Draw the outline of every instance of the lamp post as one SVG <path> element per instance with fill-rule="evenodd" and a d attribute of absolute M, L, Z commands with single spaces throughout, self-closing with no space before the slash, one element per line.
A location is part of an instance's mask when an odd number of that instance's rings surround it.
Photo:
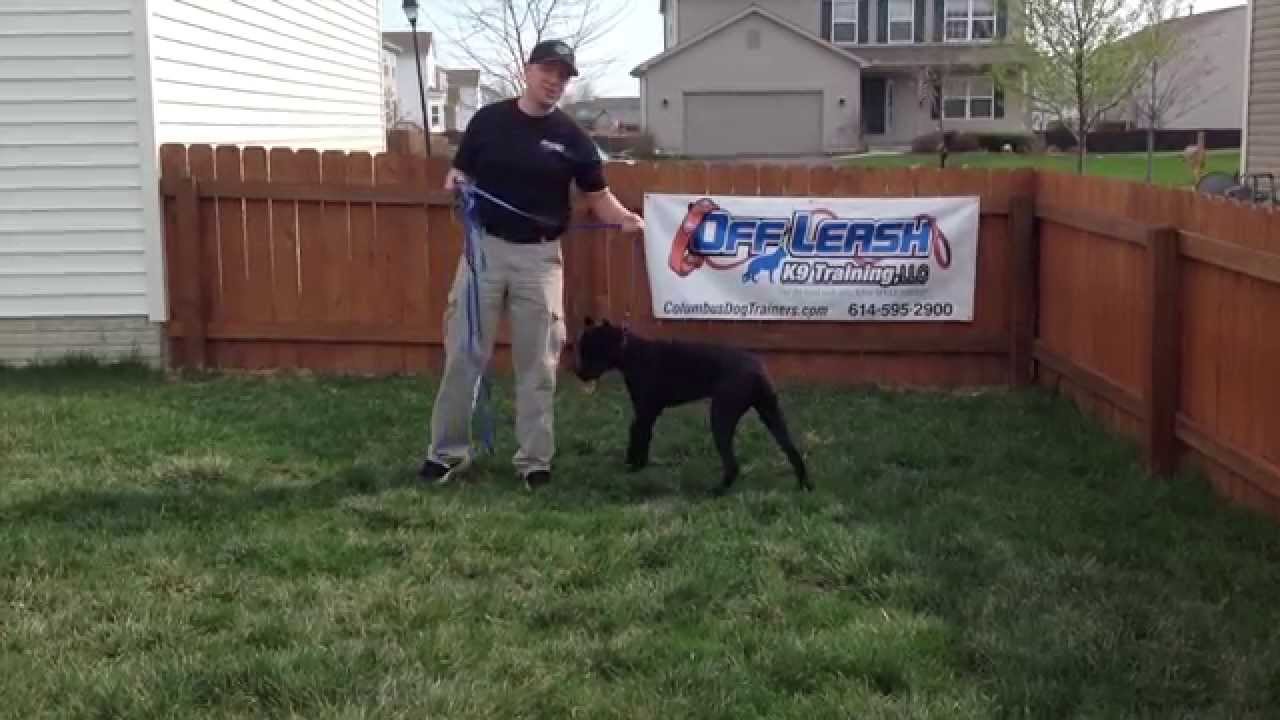
<path fill-rule="evenodd" d="M 420 98 L 422 113 L 425 149 L 427 157 L 431 156 L 432 151 L 430 137 L 430 120 L 427 109 L 423 79 L 423 74 L 416 27 L 419 8 L 417 0 L 403 0 L 402 8 L 411 27 Z"/>

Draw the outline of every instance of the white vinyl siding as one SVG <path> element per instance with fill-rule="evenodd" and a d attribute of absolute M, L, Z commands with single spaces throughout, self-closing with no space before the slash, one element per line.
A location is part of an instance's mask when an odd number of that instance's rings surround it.
<path fill-rule="evenodd" d="M 146 202 L 143 190 L 151 188 L 142 164 L 147 152 L 145 77 L 139 77 L 143 0 L 5 0 L 0 3 L 0 318 L 65 316 L 149 315 Z"/>
<path fill-rule="evenodd" d="M 151 0 L 151 33 L 157 142 L 248 144 L 326 149 L 380 151 L 386 146 L 383 120 L 382 45 L 376 0 L 219 0 Z"/>
<path fill-rule="evenodd" d="M 1248 133 L 1245 164 L 1247 172 L 1268 172 L 1280 174 L 1280 2 L 1253 2 L 1252 13 L 1248 101 Z"/>

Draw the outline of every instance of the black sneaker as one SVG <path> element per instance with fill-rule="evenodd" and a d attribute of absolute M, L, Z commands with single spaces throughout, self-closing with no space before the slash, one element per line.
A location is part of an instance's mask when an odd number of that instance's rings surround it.
<path fill-rule="evenodd" d="M 549 470 L 535 470 L 524 475 L 524 481 L 527 489 L 532 490 L 550 483 L 551 478 Z"/>
<path fill-rule="evenodd" d="M 424 461 L 418 473 L 418 477 L 425 481 L 440 483 L 447 482 L 447 477 L 454 467 L 441 462 L 428 459 Z"/>

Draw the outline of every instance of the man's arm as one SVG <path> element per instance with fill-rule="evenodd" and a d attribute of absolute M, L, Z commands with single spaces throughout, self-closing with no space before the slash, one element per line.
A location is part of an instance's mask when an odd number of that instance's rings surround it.
<path fill-rule="evenodd" d="M 605 222 L 619 224 L 624 232 L 635 232 L 642 231 L 645 226 L 643 219 L 638 215 L 630 211 L 620 203 L 607 186 L 600 191 L 583 193 L 585 201 L 590 210 L 599 218 Z"/>

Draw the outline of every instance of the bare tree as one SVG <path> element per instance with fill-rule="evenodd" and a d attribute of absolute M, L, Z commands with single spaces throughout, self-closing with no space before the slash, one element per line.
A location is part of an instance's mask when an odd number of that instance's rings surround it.
<path fill-rule="evenodd" d="M 1135 93 L 1132 106 L 1136 118 L 1147 130 L 1147 156 L 1146 181 L 1151 183 L 1156 131 L 1208 101 L 1210 95 L 1201 94 L 1200 82 L 1212 65 L 1211 59 L 1197 52 L 1199 38 L 1181 31 L 1170 21 L 1184 14 L 1187 9 L 1180 0 L 1142 0 L 1142 18 L 1147 26 L 1130 40 L 1137 44 L 1145 65 L 1143 77 Z"/>
<path fill-rule="evenodd" d="M 595 91 L 594 82 L 590 79 L 582 79 L 566 91 L 563 97 L 563 102 L 567 105 L 584 102 L 588 102 L 597 98 L 598 94 Z"/>
<path fill-rule="evenodd" d="M 946 83 L 953 73 L 953 65 L 948 52 L 940 49 L 936 61 L 920 66 L 917 75 L 918 90 L 917 97 L 919 106 L 930 112 L 935 121 L 937 136 L 937 149 L 940 168 L 945 168 L 950 150 L 946 138 L 944 98 Z"/>
<path fill-rule="evenodd" d="M 615 60 L 606 49 L 596 52 L 602 40 L 618 23 L 627 7 L 626 3 L 611 4 L 603 0 L 450 0 L 446 10 L 436 10 L 428 13 L 434 26 L 445 41 L 445 52 L 457 53 L 460 61 L 480 69 L 496 90 L 508 97 L 521 94 L 524 88 L 523 67 L 530 51 L 541 40 L 554 38 L 564 41 L 575 49 L 581 74 L 578 82 L 598 80 Z"/>
<path fill-rule="evenodd" d="M 1023 0 L 1012 4 L 1011 12 L 1019 13 L 1020 39 L 1014 42 L 1016 61 L 999 65 L 995 70 L 1006 88 L 1022 88 L 1033 110 L 1054 117 L 1073 133 L 1077 144 L 1077 173 L 1083 173 L 1087 149 L 1087 136 L 1105 114 L 1130 97 L 1144 71 L 1141 50 L 1136 44 L 1120 42 L 1136 24 L 1138 14 L 1125 0 Z"/>

